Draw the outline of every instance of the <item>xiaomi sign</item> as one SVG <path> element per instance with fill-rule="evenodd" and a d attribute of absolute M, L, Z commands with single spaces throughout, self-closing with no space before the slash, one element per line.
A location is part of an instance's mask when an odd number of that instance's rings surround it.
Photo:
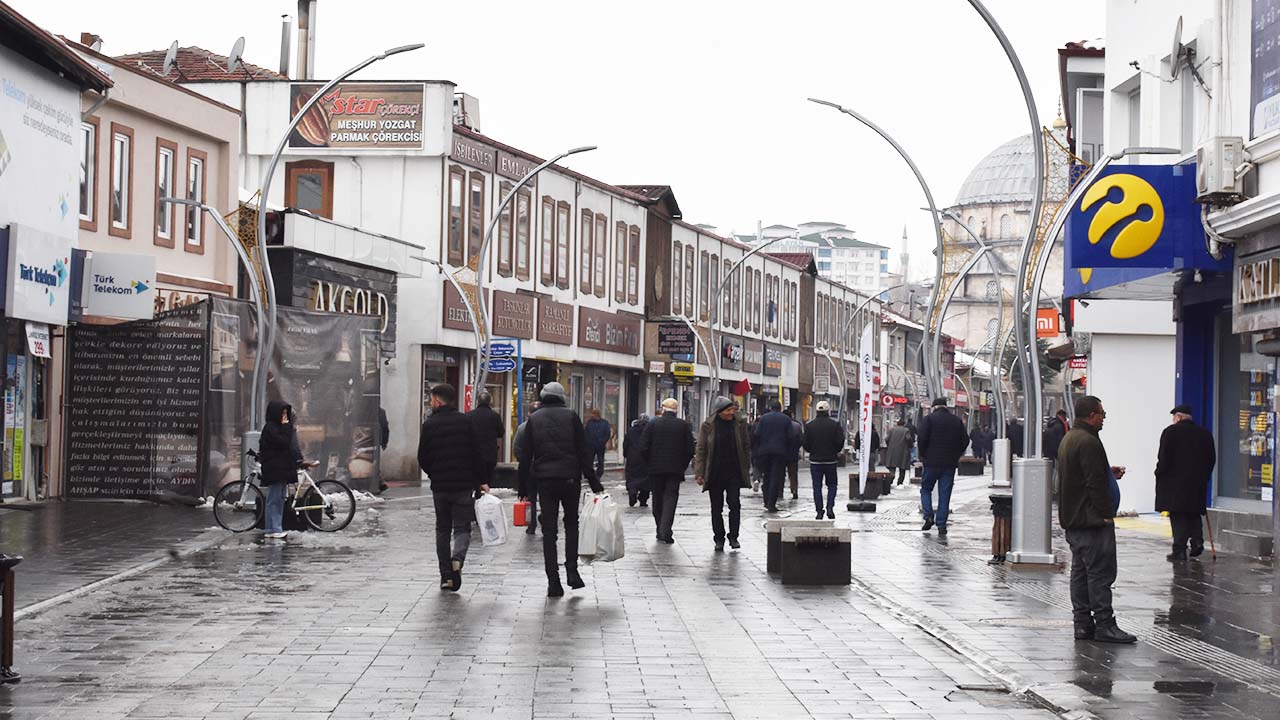
<path fill-rule="evenodd" d="M 1042 308 L 1037 310 L 1036 322 L 1037 334 L 1037 338 L 1044 339 L 1057 337 L 1060 333 L 1060 318 L 1057 310 L 1053 308 Z"/>

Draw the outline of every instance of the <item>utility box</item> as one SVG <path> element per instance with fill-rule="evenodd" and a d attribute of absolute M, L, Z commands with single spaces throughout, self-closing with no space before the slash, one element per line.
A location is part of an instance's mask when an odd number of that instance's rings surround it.
<path fill-rule="evenodd" d="M 848 585 L 851 581 L 851 532 L 849 528 L 823 527 L 801 527 L 789 526 L 781 530 L 781 576 L 783 585 Z"/>
<path fill-rule="evenodd" d="M 1197 171 L 1197 202 L 1219 205 L 1227 205 L 1237 203 L 1244 198 L 1236 176 L 1236 169 L 1243 161 L 1243 138 L 1236 136 L 1212 138 L 1196 149 Z"/>
<path fill-rule="evenodd" d="M 834 528 L 834 521 L 829 519 L 817 520 L 802 520 L 777 519 L 767 521 L 766 525 L 767 535 L 767 557 L 766 564 L 767 572 L 771 574 L 777 574 L 781 572 L 781 534 L 783 529 L 787 527 L 826 528 Z"/>

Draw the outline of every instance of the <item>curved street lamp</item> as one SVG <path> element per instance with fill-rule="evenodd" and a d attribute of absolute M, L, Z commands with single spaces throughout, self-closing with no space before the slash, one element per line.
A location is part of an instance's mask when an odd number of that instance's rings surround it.
<path fill-rule="evenodd" d="M 997 438 L 1005 438 L 1005 411 L 1002 381 L 999 362 L 992 364 L 990 380 L 994 389 L 997 431 Z M 1003 275 L 994 261 L 991 265 L 992 272 L 996 277 L 999 290 L 997 294 L 997 331 L 988 341 L 994 341 L 1000 334 L 1000 329 L 1004 327 Z M 987 243 L 974 233 L 953 210 L 947 209 L 942 212 L 959 225 L 979 247 L 987 247 Z M 994 360 L 997 349 L 993 346 L 992 353 Z"/>
<path fill-rule="evenodd" d="M 710 344 L 713 349 L 717 349 L 716 338 L 716 326 L 718 322 L 720 299 L 724 289 L 734 275 L 748 259 L 757 254 L 769 246 L 779 241 L 793 238 L 783 237 L 778 237 L 767 240 L 763 240 L 738 259 L 725 274 L 714 294 L 709 322 L 709 330 Z M 720 391 L 720 357 L 721 353 L 717 350 L 714 354 L 714 361 L 711 365 L 713 376 L 713 387 L 708 399 L 709 404 Z"/>
<path fill-rule="evenodd" d="M 251 417 L 256 419 L 258 399 L 266 400 L 267 380 L 264 368 L 268 366 L 274 349 L 277 308 L 273 278 L 268 259 L 268 250 L 265 234 L 267 198 L 274 173 L 292 132 L 307 113 L 332 88 L 353 74 L 387 57 L 426 47 L 421 43 L 392 48 L 364 60 L 323 85 L 296 113 L 285 130 L 275 152 L 271 158 L 260 186 L 257 210 L 257 245 L 266 297 L 266 324 L 259 327 L 259 346 L 254 368 L 254 391 L 251 396 Z M 250 272 L 250 281 L 256 280 Z"/>
<path fill-rule="evenodd" d="M 940 279 L 943 271 L 943 245 L 941 227 L 932 193 L 917 166 L 901 145 L 885 131 L 873 122 L 856 111 L 833 102 L 809 97 L 809 101 L 830 107 L 849 115 L 874 131 L 890 144 L 909 166 L 924 192 L 934 227 L 936 243 L 936 277 Z M 932 339 L 931 356 L 925 355 L 925 375 L 930 394 L 936 397 L 941 394 L 942 380 L 940 365 L 940 347 L 937 336 L 941 333 L 940 324 L 936 333 L 931 334 L 928 319 L 924 324 L 925 339 Z M 938 283 L 936 280 L 931 292 L 930 313 L 936 310 L 939 292 Z"/>
<path fill-rule="evenodd" d="M 543 162 L 528 173 L 506 194 L 499 207 L 488 223 L 480 249 L 476 271 L 477 275 L 477 302 L 480 314 L 478 320 L 482 333 L 477 339 L 476 354 L 476 369 L 474 391 L 477 395 L 483 390 L 488 371 L 482 359 L 485 354 L 485 337 L 492 337 L 492 329 L 485 302 L 484 289 L 484 278 L 487 269 L 486 258 L 493 232 L 514 197 L 524 187 L 541 171 L 568 156 L 597 149 L 597 146 L 583 146 L 571 149 Z"/>

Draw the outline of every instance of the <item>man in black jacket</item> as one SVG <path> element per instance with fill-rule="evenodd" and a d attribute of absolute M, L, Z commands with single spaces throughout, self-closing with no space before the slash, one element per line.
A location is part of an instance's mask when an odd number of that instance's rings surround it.
<path fill-rule="evenodd" d="M 845 434 L 839 423 L 829 417 L 829 403 L 821 400 L 816 407 L 817 416 L 805 426 L 803 446 L 810 456 L 810 468 L 817 519 L 822 519 L 824 515 L 823 496 L 822 492 L 824 480 L 827 488 L 825 512 L 827 518 L 835 518 L 834 507 L 837 494 L 838 478 L 837 466 L 839 453 L 843 450 Z"/>
<path fill-rule="evenodd" d="M 436 517 L 435 537 L 442 589 L 457 591 L 461 584 L 461 571 L 470 544 L 471 525 L 474 521 L 474 498 L 489 491 L 488 485 L 482 481 L 479 458 L 482 447 L 471 419 L 457 411 L 457 391 L 449 384 L 437 384 L 430 391 L 431 414 L 423 424 L 418 449 L 418 459 L 421 471 L 429 477 Z"/>
<path fill-rule="evenodd" d="M 492 399 L 489 392 L 483 391 L 476 395 L 477 407 L 466 415 L 475 425 L 480 444 L 479 450 L 482 481 L 486 484 L 491 484 L 505 430 L 501 416 L 491 408 Z"/>
<path fill-rule="evenodd" d="M 1106 413 L 1099 399 L 1093 396 L 1084 396 L 1075 402 L 1075 422 L 1061 443 L 1058 453 L 1060 478 L 1059 520 L 1072 554 L 1070 585 L 1075 639 L 1115 643 L 1134 643 L 1137 637 L 1120 629 L 1114 618 L 1111 589 L 1117 575 L 1117 563 L 1114 518 L 1118 502 L 1112 495 L 1111 476 L 1123 477 L 1123 468 L 1111 466 L 1099 435 L 1105 421 Z"/>
<path fill-rule="evenodd" d="M 1166 558 L 1171 562 L 1186 561 L 1188 539 L 1191 546 L 1190 555 L 1195 558 L 1203 553 L 1204 544 L 1202 516 L 1206 513 L 1206 498 L 1209 480 L 1216 462 L 1216 449 L 1212 433 L 1194 422 L 1190 405 L 1177 405 L 1171 412 L 1174 421 L 1161 434 L 1155 476 L 1155 510 L 1168 513 L 1173 536 L 1172 552 Z"/>
<path fill-rule="evenodd" d="M 585 587 L 577 569 L 579 520 L 579 500 L 582 478 L 586 478 L 594 493 L 602 493 L 603 489 L 592 466 L 592 453 L 588 445 L 582 421 L 575 412 L 566 407 L 565 388 L 558 382 L 547 383 L 541 391 L 542 406 L 526 423 L 518 460 L 519 497 L 528 497 L 531 478 L 537 487 L 543 538 L 544 563 L 548 581 L 548 597 L 561 597 L 564 593 L 559 576 L 557 560 L 557 519 L 562 505 L 564 514 L 566 580 L 572 589 Z"/>
<path fill-rule="evenodd" d="M 939 537 L 946 536 L 950 497 L 959 460 L 970 442 L 963 422 L 948 410 L 946 397 L 934 399 L 932 413 L 921 420 L 918 430 L 918 448 L 923 467 L 921 490 L 921 503 L 924 515 L 923 531 L 929 531 L 937 523 Z M 932 501 L 932 494 L 935 484 L 938 488 L 938 509 L 935 517 Z"/>
<path fill-rule="evenodd" d="M 675 398 L 667 398 L 662 403 L 663 414 L 645 425 L 640 441 L 640 453 L 647 468 L 651 489 L 657 539 L 665 543 L 674 543 L 672 528 L 679 495 L 680 484 L 694 454 L 695 444 L 691 426 L 676 415 L 680 404 Z"/>

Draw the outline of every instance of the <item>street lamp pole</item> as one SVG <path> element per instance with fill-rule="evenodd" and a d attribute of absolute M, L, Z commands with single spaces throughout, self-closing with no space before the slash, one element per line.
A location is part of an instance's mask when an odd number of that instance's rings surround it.
<path fill-rule="evenodd" d="M 997 428 L 997 439 L 1005 440 L 1005 411 L 1003 390 L 1000 385 L 1001 377 L 998 361 L 992 368 L 991 377 L 995 398 L 995 404 Z M 991 262 L 992 273 L 996 276 L 997 288 L 997 329 L 991 340 L 997 339 L 1004 324 L 1003 276 L 996 262 Z M 942 212 L 961 227 L 979 247 L 987 247 L 987 243 L 974 233 L 953 210 L 947 209 Z M 997 350 L 993 347 L 993 360 Z"/>
<path fill-rule="evenodd" d="M 888 142 L 910 167 L 925 195 L 934 227 L 936 243 L 935 257 L 936 267 L 935 277 L 940 279 L 943 272 L 943 245 L 941 227 L 938 217 L 938 212 L 930 189 L 917 166 L 901 145 L 885 131 L 869 119 L 857 112 L 833 102 L 815 98 L 809 98 L 810 102 L 831 107 L 851 116 L 875 132 Z M 932 337 L 932 357 L 925 355 L 925 374 L 930 393 L 935 397 L 941 395 L 942 379 L 940 365 L 940 348 L 937 335 L 941 333 L 940 323 L 937 332 Z M 939 289 L 936 280 L 931 292 L 930 307 L 931 314 L 937 307 Z M 928 317 L 923 327 L 926 340 L 931 337 Z"/>
<path fill-rule="evenodd" d="M 441 261 L 421 256 L 415 256 L 411 258 L 434 266 L 451 284 L 462 300 L 470 318 L 474 336 L 478 347 L 483 343 L 483 332 L 479 323 L 478 317 L 468 297 L 463 291 L 461 286 L 453 275 Z"/>
<path fill-rule="evenodd" d="M 711 347 L 716 348 L 716 327 L 718 320 L 720 301 L 721 296 L 724 289 L 734 275 L 748 259 L 760 252 L 770 245 L 788 238 L 778 237 L 760 242 L 736 262 L 731 267 L 722 280 L 713 297 L 709 326 L 709 334 L 711 342 Z M 714 362 L 711 366 L 713 378 L 712 398 L 719 393 L 720 381 L 720 353 L 716 352 L 714 356 Z"/>
<path fill-rule="evenodd" d="M 275 170 L 294 129 L 310 110 L 332 88 L 353 74 L 377 62 L 397 54 L 422 48 L 424 44 L 419 43 L 392 48 L 364 60 L 323 85 L 298 111 L 287 126 L 269 163 L 260 188 L 257 209 L 256 239 L 266 297 L 266 323 L 259 326 L 259 346 L 254 369 L 254 399 L 261 398 L 265 403 L 267 388 L 267 379 L 265 370 L 269 365 L 274 348 L 277 307 L 272 273 L 268 260 L 268 252 L 265 234 L 267 199 Z M 256 282 L 256 278 L 250 271 L 250 280 Z"/>
<path fill-rule="evenodd" d="M 499 207 L 488 223 L 479 253 L 477 267 L 477 302 L 480 314 L 479 318 L 480 328 L 489 328 L 490 322 L 484 296 L 484 279 L 487 266 L 486 261 L 488 250 L 494 230 L 513 199 L 521 189 L 527 185 L 543 170 L 568 156 L 597 149 L 597 146 L 583 146 L 570 149 L 540 164 L 528 173 L 506 194 Z M 477 341 L 476 352 L 476 369 L 474 391 L 477 394 L 483 390 L 488 371 L 483 362 L 484 350 L 484 333 Z M 488 336 L 492 335 L 491 327 Z"/>
<path fill-rule="evenodd" d="M 885 294 L 904 287 L 908 284 L 904 282 L 883 289 L 870 295 L 856 306 L 847 320 L 840 336 L 841 348 L 840 347 L 841 361 L 843 364 L 847 355 L 847 339 L 850 328 L 855 319 L 867 308 L 872 301 Z M 847 434 L 847 413 L 843 412 L 845 398 L 847 394 L 847 389 L 842 380 L 841 395 L 841 404 L 842 408 L 841 423 Z M 861 338 L 859 338 L 859 345 L 857 349 L 860 357 L 863 350 L 861 346 Z M 873 353 L 874 351 L 874 337 L 873 339 Z"/>

